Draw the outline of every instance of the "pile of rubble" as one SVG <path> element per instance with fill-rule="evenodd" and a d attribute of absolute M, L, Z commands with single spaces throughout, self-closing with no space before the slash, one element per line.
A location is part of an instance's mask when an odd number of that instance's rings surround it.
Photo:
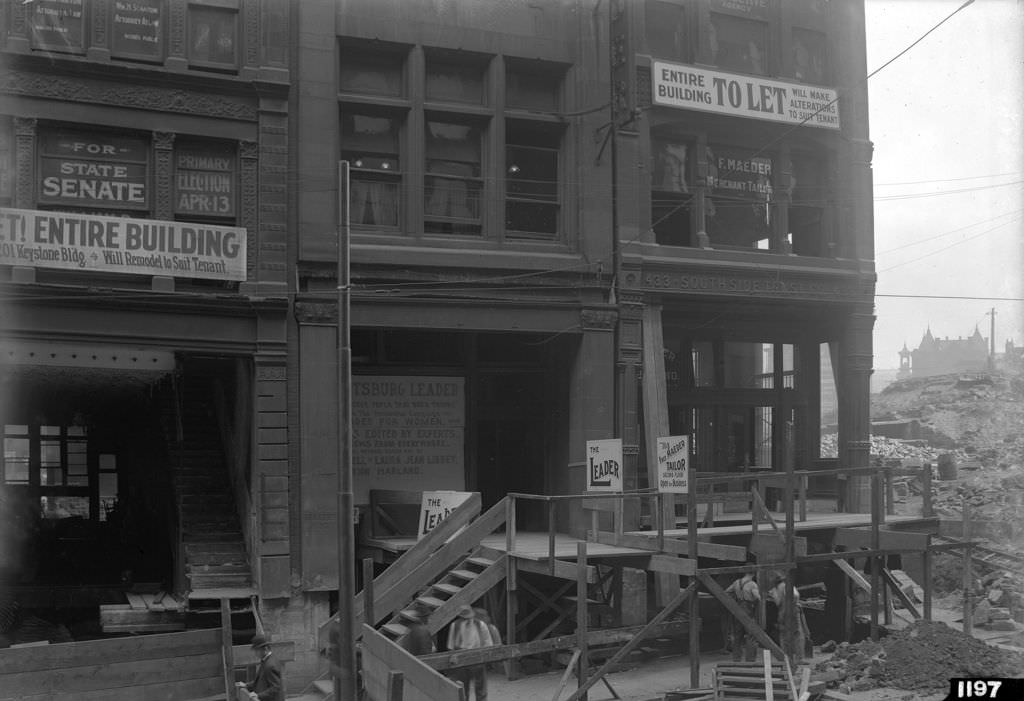
<path fill-rule="evenodd" d="M 856 644 L 843 643 L 837 646 L 832 657 L 815 665 L 815 676 L 827 679 L 844 694 L 881 687 L 909 690 L 948 690 L 948 680 L 953 677 L 1015 677 L 1024 675 L 1024 655 L 996 648 L 941 623 L 921 620 L 902 630 L 890 634 L 877 642 L 866 640 Z"/>
<path fill-rule="evenodd" d="M 904 440 L 872 435 L 870 452 L 872 463 L 879 464 L 883 461 L 903 461 L 936 463 L 939 456 L 944 453 L 951 453 L 957 462 L 964 462 L 968 460 L 968 455 L 962 450 L 951 451 L 945 448 L 936 448 L 921 440 Z M 838 456 L 838 435 L 834 433 L 821 435 L 821 456 Z"/>

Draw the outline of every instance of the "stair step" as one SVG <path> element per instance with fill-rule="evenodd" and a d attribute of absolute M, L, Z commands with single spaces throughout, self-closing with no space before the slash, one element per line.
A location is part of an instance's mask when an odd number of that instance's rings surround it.
<path fill-rule="evenodd" d="M 471 581 L 479 576 L 479 573 L 468 570 L 462 569 L 456 569 L 449 572 L 453 576 L 467 581 Z"/>
<path fill-rule="evenodd" d="M 408 609 L 408 608 L 400 611 L 398 615 L 399 618 L 407 621 L 418 622 L 422 619 L 423 613 L 415 609 Z"/>
<path fill-rule="evenodd" d="M 193 562 L 190 560 L 186 562 L 186 572 L 191 574 L 206 575 L 249 575 L 250 571 L 247 563 L 242 562 L 218 563 L 205 563 L 201 564 Z"/>
<path fill-rule="evenodd" d="M 483 557 L 476 556 L 478 557 L 473 557 L 467 558 L 466 562 L 479 566 L 485 569 L 495 564 L 495 560 Z"/>
<path fill-rule="evenodd" d="M 186 578 L 188 578 L 190 583 L 190 588 L 194 590 L 209 589 L 244 589 L 252 587 L 252 578 L 248 573 L 244 574 L 228 574 L 224 575 L 212 574 L 194 574 L 186 573 Z"/>
<path fill-rule="evenodd" d="M 399 623 L 390 622 L 381 626 L 380 630 L 385 633 L 397 639 L 408 633 L 408 627 Z"/>
<path fill-rule="evenodd" d="M 443 582 L 439 582 L 432 585 L 432 588 L 446 593 L 450 595 L 456 594 L 461 591 L 461 587 Z"/>
<path fill-rule="evenodd" d="M 444 604 L 443 600 L 427 595 L 416 597 L 415 602 L 430 610 L 438 608 Z"/>

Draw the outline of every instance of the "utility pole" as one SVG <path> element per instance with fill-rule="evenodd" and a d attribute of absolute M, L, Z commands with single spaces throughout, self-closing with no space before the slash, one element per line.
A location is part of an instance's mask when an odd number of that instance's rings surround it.
<path fill-rule="evenodd" d="M 985 314 L 990 316 L 990 349 L 988 361 L 988 366 L 990 371 L 993 371 L 995 367 L 995 323 L 996 311 L 994 307 Z"/>
<path fill-rule="evenodd" d="M 349 219 L 350 199 L 349 162 L 339 161 L 338 180 L 338 209 L 337 290 L 337 367 L 338 381 L 337 454 L 338 476 L 337 484 L 338 552 L 338 626 L 336 667 L 334 678 L 334 699 L 345 700 L 358 698 L 354 633 L 355 605 L 354 569 L 355 563 L 353 516 L 351 415 L 350 274 L 350 223 Z"/>

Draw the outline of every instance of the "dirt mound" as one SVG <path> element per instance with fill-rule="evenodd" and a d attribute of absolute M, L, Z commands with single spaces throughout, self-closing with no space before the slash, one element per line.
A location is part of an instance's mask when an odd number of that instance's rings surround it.
<path fill-rule="evenodd" d="M 869 640 L 853 645 L 841 644 L 831 658 L 816 665 L 816 671 L 841 674 L 840 686 L 854 691 L 882 687 L 910 690 L 943 690 L 948 688 L 948 680 L 953 677 L 994 676 L 1016 677 L 1024 675 L 1024 655 L 998 649 L 939 622 L 919 621 L 903 630 L 893 633 L 876 643 Z"/>

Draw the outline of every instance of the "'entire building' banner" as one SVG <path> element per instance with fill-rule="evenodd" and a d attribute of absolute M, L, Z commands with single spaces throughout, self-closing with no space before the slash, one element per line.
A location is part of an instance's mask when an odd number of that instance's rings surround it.
<path fill-rule="evenodd" d="M 246 229 L 238 227 L 33 210 L 0 208 L 0 264 L 42 268 L 74 269 L 80 271 L 239 281 L 246 281 Z"/>
<path fill-rule="evenodd" d="M 735 74 L 696 68 L 692 66 L 652 61 L 652 99 L 654 104 L 673 108 L 697 110 L 740 117 L 834 129 L 840 129 L 838 94 L 835 90 L 807 84 L 784 82 L 756 76 Z"/>

